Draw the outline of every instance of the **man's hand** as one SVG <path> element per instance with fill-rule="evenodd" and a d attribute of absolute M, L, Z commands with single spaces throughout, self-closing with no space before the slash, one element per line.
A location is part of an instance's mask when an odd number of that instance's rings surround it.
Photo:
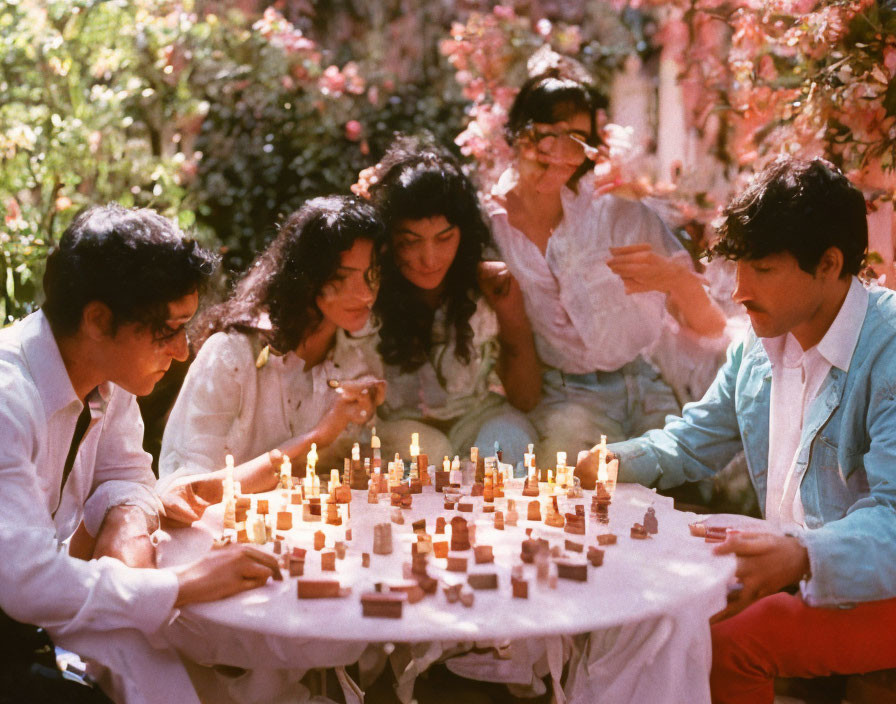
<path fill-rule="evenodd" d="M 650 244 L 645 243 L 610 248 L 611 258 L 607 262 L 607 266 L 622 279 L 627 294 L 655 291 L 667 294 L 678 286 L 679 281 L 690 272 L 685 263 L 675 258 L 661 255 L 654 251 Z"/>
<path fill-rule="evenodd" d="M 211 502 L 200 495 L 202 492 L 203 480 L 190 477 L 175 483 L 161 497 L 165 513 L 162 522 L 164 528 L 177 528 L 188 527 L 200 519 Z"/>
<path fill-rule="evenodd" d="M 156 564 L 155 548 L 149 535 L 146 516 L 142 510 L 135 506 L 124 505 L 114 507 L 107 512 L 96 539 L 96 544 L 93 554 L 94 559 L 106 556 L 116 558 L 128 566 L 143 568 L 154 568 Z"/>
<path fill-rule="evenodd" d="M 574 475 L 580 479 L 582 488 L 590 490 L 595 489 L 599 460 L 599 445 L 595 445 L 591 450 L 579 452 Z M 612 460 L 617 458 L 613 452 L 607 450 L 606 455 L 606 460 L 608 463 Z"/>
<path fill-rule="evenodd" d="M 279 581 L 282 577 L 278 564 L 274 556 L 251 546 L 239 545 L 227 545 L 222 547 L 215 547 L 207 554 L 195 562 L 175 569 L 179 584 L 178 596 L 174 606 L 181 606 L 192 603 L 213 601 L 264 585 L 270 576 Z"/>
<path fill-rule="evenodd" d="M 738 592 L 733 592 L 727 607 L 712 618 L 712 622 L 722 620 L 738 613 L 757 600 L 777 592 L 785 587 L 797 584 L 804 575 L 808 574 L 810 567 L 807 549 L 794 537 L 766 533 L 729 531 L 727 539 L 715 548 L 714 553 L 719 555 L 734 554 L 737 558 L 736 576 L 742 587 Z"/>

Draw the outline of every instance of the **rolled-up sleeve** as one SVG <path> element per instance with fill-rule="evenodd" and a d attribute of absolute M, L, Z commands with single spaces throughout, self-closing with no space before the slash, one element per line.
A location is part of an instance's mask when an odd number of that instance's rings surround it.
<path fill-rule="evenodd" d="M 104 422 L 98 443 L 90 496 L 84 506 L 84 524 L 91 535 L 96 535 L 108 510 L 118 505 L 134 505 L 146 513 L 150 532 L 157 527 L 161 504 L 155 491 L 156 480 L 151 468 L 151 456 L 142 449 L 143 422 L 134 396 L 116 388 L 112 393 L 104 418 Z"/>

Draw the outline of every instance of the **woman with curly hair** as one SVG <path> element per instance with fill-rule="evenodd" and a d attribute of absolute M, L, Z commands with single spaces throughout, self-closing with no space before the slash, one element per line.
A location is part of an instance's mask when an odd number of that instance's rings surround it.
<path fill-rule="evenodd" d="M 431 458 L 466 454 L 473 444 L 490 453 L 496 441 L 504 452 L 505 461 L 518 462 L 535 435 L 523 413 L 539 402 L 540 376 L 533 341 L 518 285 L 502 263 L 483 261 L 491 238 L 479 207 L 476 190 L 455 159 L 443 149 L 415 138 L 397 138 L 373 172 L 370 194 L 386 225 L 381 247 L 382 289 L 374 309 L 381 325 L 379 349 L 386 367 L 387 393 L 380 415 L 386 422 L 380 426 L 384 447 L 403 452 L 413 432 L 420 432 L 421 444 Z M 494 391 L 502 383 L 505 395 Z"/>
<path fill-rule="evenodd" d="M 220 470 L 228 453 L 235 457 L 235 476 L 246 493 L 273 489 L 280 456 L 303 460 L 314 442 L 321 451 L 321 465 L 343 457 L 355 436 L 345 432 L 350 425 L 361 426 L 369 422 L 382 398 L 381 365 L 375 350 L 375 333 L 367 326 L 380 281 L 374 243 L 382 237 L 382 223 L 372 206 L 352 197 L 315 198 L 287 218 L 273 242 L 255 261 L 228 300 L 208 310 L 196 323 L 201 347 L 174 406 L 163 437 L 159 471 L 167 484 L 184 475 L 214 472 L 190 483 L 191 489 L 208 502 L 221 500 Z M 178 498 L 189 503 L 191 497 L 182 493 L 171 498 L 170 513 L 178 514 Z M 188 515 L 190 506 L 179 505 Z"/>

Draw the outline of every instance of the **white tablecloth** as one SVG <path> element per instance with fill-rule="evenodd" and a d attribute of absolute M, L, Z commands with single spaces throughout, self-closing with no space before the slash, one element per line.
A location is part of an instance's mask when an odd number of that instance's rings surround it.
<path fill-rule="evenodd" d="M 392 508 L 384 496 L 376 506 L 367 503 L 366 492 L 354 492 L 349 525 L 339 527 L 298 521 L 289 535 L 290 542 L 308 548 L 304 576 L 336 577 L 353 592 L 346 599 L 298 600 L 294 577 L 221 601 L 190 606 L 175 623 L 176 639 L 189 653 L 192 635 L 206 643 L 204 659 L 244 667 L 312 667 L 353 663 L 369 643 L 420 643 L 412 652 L 433 654 L 432 643 L 526 641 L 553 636 L 552 647 L 559 647 L 556 637 L 599 631 L 589 639 L 566 639 L 566 649 L 572 653 L 567 694 L 572 701 L 616 701 L 644 701 L 638 691 L 652 689 L 651 702 L 708 702 L 709 637 L 708 616 L 724 607 L 726 587 L 734 572 L 734 559 L 712 556 L 711 546 L 689 535 L 688 525 L 696 516 L 673 510 L 671 501 L 637 485 L 619 485 L 611 505 L 609 529 L 590 517 L 591 492 L 577 500 L 560 499 L 561 512 L 573 512 L 575 503 L 586 506 L 586 536 L 578 536 L 526 519 L 527 499 L 510 489 L 507 495 L 518 500 L 519 526 L 495 531 L 492 514 L 482 514 L 482 498 L 467 499 L 474 503 L 474 513 L 443 512 L 443 495 L 428 488 L 413 497 L 413 508 L 404 511 L 405 525 L 393 525 L 394 553 L 386 556 L 372 554 L 373 524 L 389 521 Z M 413 605 L 406 604 L 401 620 L 361 617 L 360 595 L 377 583 L 402 580 L 402 563 L 411 561 L 412 521 L 426 517 L 428 533 L 434 534 L 436 515 L 459 515 L 476 522 L 476 543 L 493 545 L 495 564 L 476 565 L 469 550 L 469 572 L 497 572 L 500 586 L 497 591 L 476 591 L 474 608 L 447 603 L 442 592 Z M 606 547 L 603 567 L 589 568 L 587 583 L 560 580 L 555 590 L 536 582 L 533 564 L 523 567 L 529 582 L 529 599 L 513 599 L 510 590 L 510 568 L 520 562 L 520 544 L 526 528 L 533 528 L 533 535 L 562 546 L 567 539 L 595 546 L 597 533 L 611 531 L 618 535 L 618 544 Z M 212 507 L 196 527 L 171 533 L 171 540 L 160 545 L 159 558 L 163 567 L 189 561 L 208 549 L 221 527 L 221 507 Z M 311 548 L 315 531 L 324 530 L 328 548 L 344 538 L 346 526 L 354 533 L 345 560 L 337 560 L 337 572 L 321 573 L 319 554 Z M 645 541 L 630 538 L 630 529 L 652 505 L 656 512 L 660 532 Z M 466 574 L 446 572 L 444 559 L 430 558 L 430 574 L 444 582 L 466 581 Z M 614 685 L 628 689 L 627 699 L 611 698 Z M 361 552 L 371 552 L 371 567 L 361 567 Z M 498 511 L 504 509 L 506 499 L 495 500 Z"/>

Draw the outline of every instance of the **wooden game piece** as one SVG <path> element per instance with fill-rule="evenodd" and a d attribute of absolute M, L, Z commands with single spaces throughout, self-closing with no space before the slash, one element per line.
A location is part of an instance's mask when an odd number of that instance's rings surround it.
<path fill-rule="evenodd" d="M 469 533 L 469 527 L 466 520 L 459 516 L 455 516 L 451 521 L 452 532 L 451 535 L 451 549 L 456 551 L 469 550 L 471 545 Z"/>
<path fill-rule="evenodd" d="M 454 572 L 466 572 L 468 560 L 467 557 L 459 556 L 453 556 L 449 555 L 447 558 L 447 570 Z"/>
<path fill-rule="evenodd" d="M 653 535 L 658 533 L 658 521 L 656 517 L 655 510 L 653 507 L 649 507 L 644 515 L 643 526 L 648 533 Z"/>
<path fill-rule="evenodd" d="M 370 554 L 364 551 L 361 556 L 362 557 L 361 564 L 362 568 L 369 568 L 370 564 Z"/>
<path fill-rule="evenodd" d="M 306 578 L 299 578 L 297 581 L 297 590 L 298 598 L 303 599 L 328 598 L 338 598 L 344 596 L 342 592 L 341 586 L 338 580 Z"/>
<path fill-rule="evenodd" d="M 463 606 L 470 608 L 473 606 L 475 598 L 473 592 L 462 587 L 460 591 L 460 601 Z"/>
<path fill-rule="evenodd" d="M 305 559 L 294 556 L 290 556 L 288 559 L 288 568 L 290 576 L 299 577 L 303 575 Z"/>
<path fill-rule="evenodd" d="M 393 583 L 388 586 L 390 592 L 404 594 L 409 604 L 413 604 L 422 600 L 424 596 L 424 591 L 416 581 L 412 580 L 407 580 L 403 582 Z"/>
<path fill-rule="evenodd" d="M 574 581 L 587 581 L 588 574 L 587 571 L 587 563 L 580 562 L 561 561 L 556 561 L 557 577 Z"/>
<path fill-rule="evenodd" d="M 494 515 L 494 522 L 493 524 L 495 529 L 503 531 L 505 527 L 504 515 L 502 511 L 496 511 Z"/>
<path fill-rule="evenodd" d="M 456 603 L 459 599 L 462 585 L 458 583 L 459 584 L 446 585 L 443 590 L 447 602 L 450 604 Z"/>
<path fill-rule="evenodd" d="M 386 593 L 376 592 L 368 592 L 361 596 L 362 612 L 363 617 L 380 618 L 402 618 L 403 604 L 408 600 L 406 594 L 399 592 L 390 592 Z"/>
<path fill-rule="evenodd" d="M 321 571 L 335 571 L 336 552 L 330 550 L 321 551 Z"/>
<path fill-rule="evenodd" d="M 465 502 L 461 502 L 457 504 L 457 510 L 461 512 L 472 512 L 474 507 L 473 503 Z"/>
<path fill-rule="evenodd" d="M 289 511 L 278 511 L 276 523 L 277 530 L 288 530 L 292 529 L 293 523 L 293 514 Z"/>
<path fill-rule="evenodd" d="M 493 549 L 491 545 L 476 545 L 473 549 L 475 563 L 479 564 L 494 563 L 494 558 Z"/>
<path fill-rule="evenodd" d="M 592 566 L 597 567 L 603 565 L 604 551 L 600 549 L 593 546 L 589 546 L 587 552 L 587 558 L 592 565 Z"/>
<path fill-rule="evenodd" d="M 580 535 L 584 535 L 586 532 L 586 523 L 585 516 L 572 513 L 566 513 L 565 515 L 566 523 L 564 527 L 564 531 L 571 534 Z"/>
<path fill-rule="evenodd" d="M 479 590 L 494 589 L 498 589 L 498 578 L 496 573 L 474 573 L 468 575 L 467 581 L 471 588 Z"/>
<path fill-rule="evenodd" d="M 374 525 L 373 550 L 374 554 L 386 555 L 391 554 L 393 550 L 392 529 L 390 523 L 382 523 Z"/>
<path fill-rule="evenodd" d="M 596 539 L 598 544 L 602 546 L 613 545 L 617 543 L 617 535 L 610 533 L 605 533 L 603 534 L 598 534 Z"/>
<path fill-rule="evenodd" d="M 445 533 L 445 529 L 446 521 L 444 516 L 438 516 L 436 520 L 435 530 L 435 534 L 439 534 L 440 535 Z"/>
<path fill-rule="evenodd" d="M 520 577 L 512 577 L 511 578 L 512 596 L 515 598 L 528 599 L 528 581 Z"/>
<path fill-rule="evenodd" d="M 426 533 L 426 519 L 424 518 L 416 521 L 412 522 L 411 526 L 412 530 L 415 534 L 420 533 Z"/>
<path fill-rule="evenodd" d="M 540 504 L 538 500 L 533 500 L 528 503 L 527 515 L 527 519 L 531 521 L 541 521 L 541 508 Z"/>
<path fill-rule="evenodd" d="M 565 549 L 571 552 L 576 552 L 581 553 L 584 549 L 584 545 L 581 543 L 567 539 L 565 542 Z"/>
<path fill-rule="evenodd" d="M 649 535 L 643 525 L 639 523 L 636 523 L 632 526 L 630 534 L 631 538 L 641 540 L 648 539 Z"/>
<path fill-rule="evenodd" d="M 336 541 L 334 546 L 336 558 L 341 560 L 345 558 L 347 550 L 346 543 L 343 541 Z"/>
<path fill-rule="evenodd" d="M 261 499 L 257 499 L 256 511 L 258 514 L 265 515 L 269 513 L 269 501 L 266 499 Z"/>
<path fill-rule="evenodd" d="M 432 544 L 434 558 L 448 558 L 449 545 L 447 541 L 439 541 Z"/>
<path fill-rule="evenodd" d="M 314 541 L 313 545 L 315 550 L 322 550 L 325 545 L 326 537 L 325 532 L 319 530 L 314 533 Z"/>

